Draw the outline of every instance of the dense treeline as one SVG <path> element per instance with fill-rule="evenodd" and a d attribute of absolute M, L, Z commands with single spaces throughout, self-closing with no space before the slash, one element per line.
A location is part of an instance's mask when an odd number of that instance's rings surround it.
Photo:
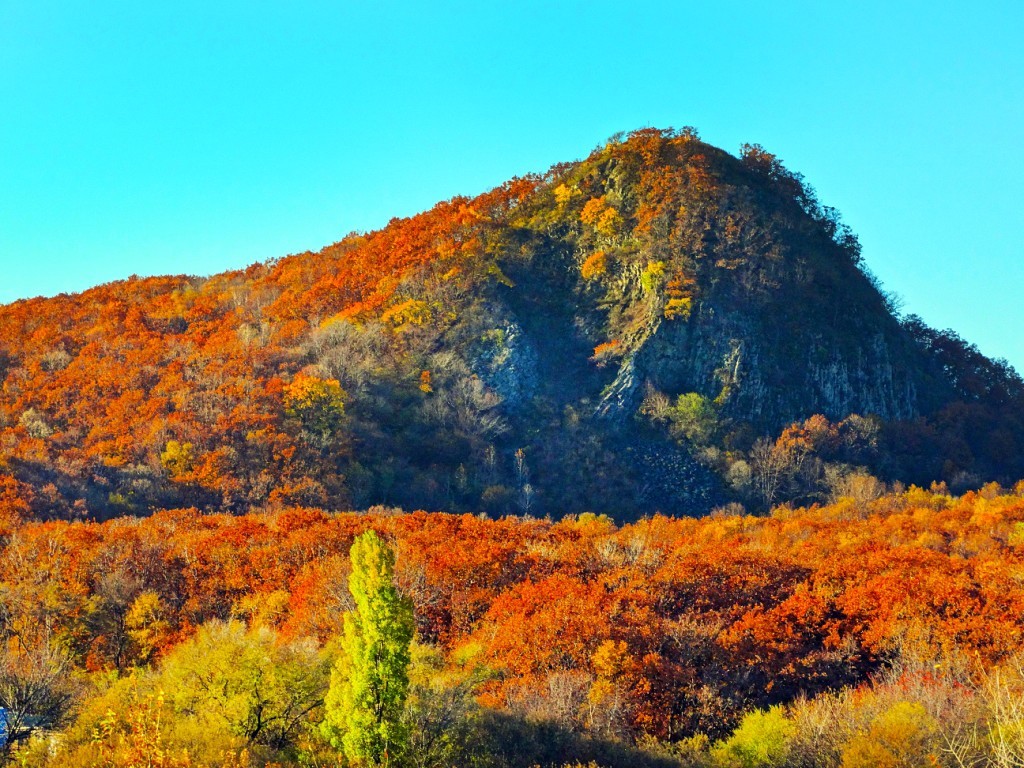
<path fill-rule="evenodd" d="M 802 180 L 759 146 L 746 146 L 738 158 L 706 144 L 689 131 L 646 130 L 614 139 L 584 160 L 506 184 L 476 198 L 456 198 L 374 233 L 350 235 L 335 245 L 204 279 L 175 277 L 127 280 L 75 295 L 0 306 L 0 504 L 21 517 L 104 519 L 173 506 L 232 513 L 303 506 L 364 509 L 374 504 L 501 514 L 606 512 L 626 520 L 654 512 L 702 512 L 730 500 L 762 510 L 781 500 L 823 500 L 851 473 L 926 485 L 942 480 L 958 491 L 992 480 L 1011 483 L 1024 474 L 1024 385 L 1008 365 L 988 360 L 955 334 L 934 332 L 915 318 L 897 319 L 893 303 L 863 270 L 858 241 Z M 858 446 L 814 445 L 822 476 L 765 485 L 756 467 L 783 430 L 817 413 L 860 434 Z"/>
<path fill-rule="evenodd" d="M 824 506 L 778 508 L 768 518 L 718 513 L 703 519 L 648 518 L 622 527 L 590 513 L 561 520 L 401 512 L 380 508 L 363 515 L 296 508 L 271 514 L 231 516 L 176 510 L 100 523 L 54 521 L 18 524 L 8 529 L 0 559 L 0 695 L 19 757 L 26 765 L 330 765 L 342 758 L 322 737 L 323 702 L 346 611 L 352 610 L 349 550 L 357 534 L 375 529 L 395 552 L 394 580 L 412 605 L 416 631 L 406 715 L 412 747 L 409 765 L 543 765 L 595 760 L 602 765 L 1014 765 L 1024 752 L 1020 640 L 1024 624 L 1024 486 L 1008 492 L 993 484 L 960 497 L 915 487 L 875 498 L 853 494 Z"/>

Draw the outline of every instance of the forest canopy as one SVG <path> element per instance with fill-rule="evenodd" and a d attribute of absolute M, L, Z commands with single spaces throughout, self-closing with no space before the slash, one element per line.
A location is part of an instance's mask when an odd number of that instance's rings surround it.
<path fill-rule="evenodd" d="M 1020 646 L 1024 622 L 1024 485 L 1012 491 L 991 485 L 960 497 L 915 487 L 869 500 L 848 495 L 825 507 L 784 508 L 765 518 L 719 513 L 703 519 L 656 517 L 621 526 L 593 513 L 550 520 L 377 510 L 365 515 L 295 508 L 271 514 L 205 515 L 195 510 L 164 510 L 143 520 L 26 523 L 10 531 L 1 554 L 0 694 L 19 764 L 31 766 L 194 766 L 335 765 L 344 757 L 336 736 L 352 721 L 345 686 L 376 622 L 397 654 L 373 673 L 409 686 L 390 705 L 406 751 L 391 748 L 392 765 L 522 766 L 567 764 L 696 766 L 915 765 L 1007 764 L 998 754 L 1024 755 L 1024 721 L 1015 703 L 1024 692 Z"/>

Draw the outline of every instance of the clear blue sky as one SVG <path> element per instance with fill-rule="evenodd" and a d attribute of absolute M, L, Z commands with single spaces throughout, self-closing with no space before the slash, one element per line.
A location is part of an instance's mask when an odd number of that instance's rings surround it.
<path fill-rule="evenodd" d="M 868 266 L 931 325 L 954 328 L 991 356 L 1004 356 L 1024 371 L 1024 253 L 1024 2 L 703 2 L 467 2 L 463 3 L 309 2 L 0 1 L 0 301 L 76 290 L 136 273 L 209 273 L 331 243 L 353 229 L 369 230 L 456 194 L 475 194 L 516 175 L 582 156 L 614 132 L 645 126 L 696 126 L 704 139 L 734 152 L 743 141 L 759 142 L 808 178 L 826 204 L 836 205 L 861 237 Z"/>

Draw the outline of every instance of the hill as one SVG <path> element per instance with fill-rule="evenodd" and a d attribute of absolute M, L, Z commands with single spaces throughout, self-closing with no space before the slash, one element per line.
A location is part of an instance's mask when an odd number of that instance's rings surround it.
<path fill-rule="evenodd" d="M 854 485 L 871 493 L 871 480 L 970 485 L 1024 477 L 1024 384 L 1005 363 L 988 360 L 953 333 L 932 331 L 914 317 L 901 319 L 862 263 L 856 238 L 802 180 L 759 146 L 745 146 L 740 158 L 713 147 L 686 131 L 645 130 L 615 138 L 585 159 L 507 183 L 476 198 L 457 198 L 368 234 L 353 234 L 317 253 L 298 254 L 205 279 L 184 276 L 126 280 L 71 296 L 23 301 L 0 308 L 0 504 L 8 516 L 107 517 L 184 506 L 231 512 L 303 505 L 340 510 L 381 504 L 417 508 L 558 515 L 589 510 L 631 518 L 650 512 L 698 513 L 736 499 L 752 507 L 825 498 Z"/>

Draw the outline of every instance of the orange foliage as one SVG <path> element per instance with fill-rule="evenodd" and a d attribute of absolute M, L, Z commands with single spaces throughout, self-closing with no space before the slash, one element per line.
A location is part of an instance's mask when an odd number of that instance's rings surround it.
<path fill-rule="evenodd" d="M 366 235 L 354 234 L 318 253 L 302 253 L 203 279 L 184 277 L 136 278 L 100 286 L 80 294 L 27 300 L 0 307 L 0 436 L 12 467 L 45 467 L 65 480 L 46 513 L 60 517 L 146 510 L 129 497 L 114 499 L 83 491 L 98 470 L 172 477 L 186 502 L 229 510 L 267 504 L 266 472 L 283 484 L 309 484 L 322 470 L 314 460 L 299 461 L 300 437 L 286 425 L 281 386 L 304 366 L 296 347 L 322 319 L 385 317 L 401 329 L 429 322 L 431 312 L 421 301 L 395 301 L 395 290 L 404 278 L 429 272 L 463 284 L 476 279 L 505 279 L 493 269 L 465 270 L 483 251 L 483 232 L 538 189 L 538 178 L 514 179 L 474 199 L 454 198 L 412 218 L 392 221 L 386 229 Z M 169 465 L 161 464 L 168 445 L 191 446 L 189 459 L 168 455 Z M 18 475 L 0 462 L 0 479 Z"/>
<path fill-rule="evenodd" d="M 607 270 L 607 255 L 602 251 L 596 251 L 587 258 L 581 266 L 581 276 L 586 280 L 590 280 L 605 274 Z"/>
<path fill-rule="evenodd" d="M 299 508 L 262 516 L 199 515 L 194 509 L 161 512 L 148 519 L 91 524 L 58 522 L 21 524 L 3 551 L 2 583 L 13 628 L 51 626 L 90 667 L 122 666 L 163 653 L 205 620 L 224 618 L 282 590 L 288 597 L 279 622 L 286 636 L 313 635 L 322 642 L 337 634 L 347 606 L 347 552 L 354 537 L 371 526 L 393 541 L 398 557 L 397 580 L 415 604 L 419 637 L 451 649 L 474 642 L 486 664 L 501 672 L 486 687 L 484 700 L 501 706 L 524 690 L 545 690 L 552 676 L 571 674 L 593 682 L 591 701 L 624 695 L 633 729 L 665 736 L 712 724 L 735 701 L 769 703 L 834 686 L 862 681 L 885 657 L 913 641 L 939 652 L 960 651 L 992 664 L 1018 647 L 1024 627 L 1024 593 L 1019 584 L 1024 552 L 1015 533 L 1024 522 L 1024 499 L 989 489 L 957 498 L 915 488 L 871 502 L 867 518 L 843 504 L 778 512 L 768 519 L 719 515 L 700 520 L 657 517 L 617 528 L 605 519 L 588 516 L 558 522 L 434 514 L 334 514 Z M 125 618 L 144 594 L 165 627 L 153 638 L 156 648 L 138 647 L 124 634 Z"/>
<path fill-rule="evenodd" d="M 600 344 L 595 347 L 591 360 L 600 366 L 622 355 L 624 350 L 619 340 L 615 339 L 610 341 Z"/>

